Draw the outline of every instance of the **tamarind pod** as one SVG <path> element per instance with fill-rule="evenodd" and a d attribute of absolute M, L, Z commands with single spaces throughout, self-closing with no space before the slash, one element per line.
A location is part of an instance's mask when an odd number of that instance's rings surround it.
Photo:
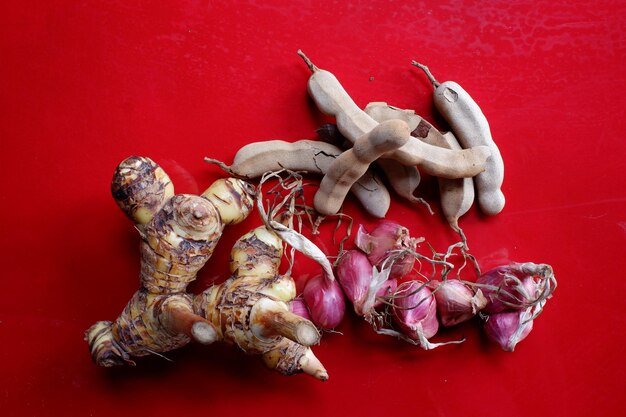
<path fill-rule="evenodd" d="M 416 197 L 414 194 L 421 180 L 421 176 L 419 170 L 414 166 L 408 166 L 402 165 L 394 161 L 380 158 L 375 162 L 384 173 L 389 183 L 396 193 L 402 197 L 407 199 L 411 202 L 424 204 L 432 215 L 432 210 L 429 205 L 424 199 Z M 316 130 L 320 138 L 328 143 L 336 144 L 344 149 L 349 149 L 352 145 L 338 130 L 336 124 L 325 124 Z M 396 117 L 406 122 L 402 117 Z M 391 117 L 384 120 L 395 119 Z M 375 120 L 378 122 L 384 121 L 382 120 Z M 407 123 L 410 129 L 411 125 Z"/>
<path fill-rule="evenodd" d="M 337 147 L 328 143 L 310 140 L 301 140 L 294 142 L 288 142 L 280 140 L 271 140 L 269 141 L 250 143 L 239 149 L 234 158 L 232 165 L 227 166 L 220 162 L 209 158 L 204 158 L 207 162 L 217 164 L 230 175 L 238 176 L 244 178 L 256 178 L 262 176 L 265 172 L 287 169 L 294 171 L 302 171 L 313 174 L 325 174 L 331 163 L 343 152 Z M 388 191 L 378 176 L 372 171 L 368 170 L 356 183 L 350 190 L 368 213 L 377 218 L 384 217 L 390 205 L 391 199 Z"/>
<path fill-rule="evenodd" d="M 376 162 L 383 171 L 393 189 L 399 196 L 404 198 L 413 203 L 419 203 L 425 205 L 432 215 L 432 210 L 427 202 L 422 198 L 415 196 L 415 192 L 420 184 L 421 178 L 419 170 L 414 166 L 408 166 L 402 165 L 390 159 L 380 158 Z"/>
<path fill-rule="evenodd" d="M 504 176 L 504 163 L 499 149 L 493 140 L 488 121 L 479 106 L 469 94 L 455 81 L 438 82 L 426 66 L 413 61 L 413 64 L 424 71 L 433 85 L 434 91 L 434 105 L 448 123 L 462 147 L 467 148 L 482 146 L 487 146 L 491 152 L 491 157 L 487 161 L 484 172 L 476 176 L 474 180 L 477 191 L 479 205 L 483 212 L 490 215 L 494 215 L 500 212 L 505 204 L 505 197 L 501 190 Z"/>
<path fill-rule="evenodd" d="M 314 198 L 314 205 L 317 211 L 324 215 L 336 214 L 339 210 L 349 189 L 365 172 L 371 163 L 390 150 L 396 149 L 406 143 L 409 135 L 408 125 L 400 120 L 390 120 L 378 125 L 368 133 L 361 136 L 355 142 L 353 148 L 343 152 L 331 165 L 322 180 Z"/>
<path fill-rule="evenodd" d="M 367 104 L 364 110 L 367 114 L 379 123 L 386 120 L 397 119 L 405 121 L 409 126 L 412 136 L 430 145 L 444 148 L 448 148 L 442 133 L 434 127 L 427 121 L 410 109 L 403 109 L 390 105 L 385 102 L 372 102 Z"/>
<path fill-rule="evenodd" d="M 441 205 L 444 216 L 452 229 L 458 232 L 467 249 L 467 240 L 465 235 L 458 223 L 459 218 L 465 214 L 472 206 L 474 199 L 474 184 L 472 178 L 450 179 L 442 179 L 438 179 L 439 185 Z M 443 137 L 450 149 L 461 149 L 459 143 L 451 132 L 447 132 Z"/>
<path fill-rule="evenodd" d="M 449 81 L 440 85 L 435 92 L 435 106 L 447 121 L 461 144 L 466 148 L 482 145 L 488 146 L 491 151 L 491 157 L 487 162 L 484 172 L 477 175 L 474 180 L 478 194 L 478 203 L 484 213 L 494 215 L 500 212 L 505 204 L 505 197 L 501 190 L 504 176 L 504 163 L 498 147 L 493 140 L 487 120 L 480 108 L 467 92 L 456 83 Z"/>
<path fill-rule="evenodd" d="M 187 302 L 183 302 L 175 297 L 171 297 L 164 302 L 159 319 L 163 326 L 172 334 L 184 334 L 196 341 L 203 344 L 210 344 L 217 340 L 217 333 L 213 325 L 205 319 L 195 314 L 193 311 L 191 303 Z"/>
<path fill-rule="evenodd" d="M 246 219 L 254 206 L 255 196 L 255 189 L 253 185 L 240 179 L 234 178 L 224 178 L 216 181 L 200 195 L 207 199 L 214 205 L 218 212 L 222 223 L 226 225 L 236 224 Z"/>
<path fill-rule="evenodd" d="M 307 347 L 318 343 L 320 338 L 320 334 L 314 324 L 310 321 L 289 311 L 289 307 L 286 303 L 273 300 L 269 298 L 262 298 L 252 307 L 250 315 L 250 326 L 253 333 L 259 337 L 265 338 L 277 336 L 282 336 Z"/>
<path fill-rule="evenodd" d="M 174 188 L 170 179 L 163 169 L 150 158 L 137 156 L 132 156 L 122 161 L 115 170 L 111 184 L 111 191 L 115 201 L 125 214 L 138 225 L 143 225 L 149 222 L 152 218 L 161 208 L 174 194 Z"/>
<path fill-rule="evenodd" d="M 400 119 L 407 123 L 411 132 L 414 132 L 418 125 L 423 119 L 412 110 L 408 109 L 403 109 L 390 105 L 386 102 L 369 102 L 364 109 L 364 112 L 378 123 L 388 120 L 395 119 Z"/>
<path fill-rule="evenodd" d="M 456 151 L 436 147 L 412 138 L 408 134 L 406 143 L 398 149 L 389 152 L 383 157 L 395 160 L 404 165 L 417 165 L 426 172 L 434 176 L 446 178 L 455 178 L 472 177 L 483 171 L 487 160 L 491 154 L 489 147 L 481 146 Z M 332 73 L 318 68 L 299 50 L 299 55 L 304 59 L 312 73 L 307 84 L 308 91 L 321 112 L 335 117 L 340 132 L 353 143 L 359 137 L 373 129 L 378 123 L 357 106 Z"/>
<path fill-rule="evenodd" d="M 310 375 L 319 380 L 324 381 L 328 380 L 328 373 L 320 361 L 313 353 L 311 349 L 305 346 L 296 343 L 288 339 L 283 339 L 280 343 L 273 348 L 262 355 L 262 359 L 268 368 L 273 369 L 285 375 L 292 375 L 301 372 Z"/>
<path fill-rule="evenodd" d="M 86 339 L 89 344 L 93 361 L 98 365 L 107 367 L 126 364 L 135 365 L 130 357 L 140 357 L 155 353 L 162 353 L 182 347 L 190 341 L 190 337 L 183 333 L 174 333 L 170 330 L 172 323 L 167 326 L 160 321 L 163 311 L 163 305 L 169 302 L 185 305 L 190 309 L 192 308 L 192 298 L 186 294 L 162 295 L 149 293 L 146 289 L 140 289 L 133 296 L 115 322 L 105 321 L 97 322 L 86 331 Z"/>
<path fill-rule="evenodd" d="M 411 135 L 432 145 L 455 150 L 462 149 L 452 132 L 441 133 L 412 110 L 406 110 L 395 107 L 383 102 L 374 102 L 368 104 L 365 109 L 367 113 L 379 122 L 391 119 L 402 119 L 413 129 Z M 438 178 L 442 210 L 445 217 L 452 229 L 459 233 L 463 242 L 467 242 L 465 236 L 458 224 L 458 219 L 469 210 L 474 200 L 474 186 L 471 178 L 450 179 L 444 178 Z"/>

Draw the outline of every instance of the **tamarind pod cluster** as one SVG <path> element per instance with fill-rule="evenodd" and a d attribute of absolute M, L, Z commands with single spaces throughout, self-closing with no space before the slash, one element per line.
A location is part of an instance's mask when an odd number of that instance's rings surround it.
<path fill-rule="evenodd" d="M 420 183 L 421 179 L 421 174 L 416 166 L 410 166 L 402 165 L 391 159 L 379 158 L 375 163 L 384 173 L 389 184 L 397 194 L 413 203 L 419 203 L 425 205 L 432 214 L 432 210 L 427 202 L 423 199 L 415 196 L 414 194 Z M 329 143 L 335 144 L 345 150 L 352 147 L 352 143 L 345 139 L 338 130 L 336 124 L 323 124 L 317 131 L 321 139 Z M 410 131 L 413 128 L 409 122 L 399 117 L 397 118 L 408 123 Z M 371 169 L 367 172 L 373 172 Z M 389 117 L 387 120 L 393 119 Z"/>
<path fill-rule="evenodd" d="M 470 149 L 454 150 L 439 148 L 415 139 L 411 139 L 398 149 L 389 152 L 383 157 L 392 159 L 404 165 L 417 165 L 430 175 L 446 178 L 455 178 L 472 177 L 483 171 L 487 160 L 492 155 L 488 146 L 476 146 Z M 371 130 L 379 124 L 356 105 L 332 73 L 318 68 L 299 50 L 299 55 L 304 59 L 312 73 L 307 84 L 309 94 L 322 112 L 335 117 L 340 132 L 352 142 Z"/>
<path fill-rule="evenodd" d="M 315 195 L 314 204 L 317 211 L 325 215 L 336 214 L 339 210 L 349 189 L 365 172 L 373 162 L 385 153 L 398 148 L 405 144 L 409 136 L 408 124 L 400 120 L 391 120 L 379 124 L 373 129 L 356 140 L 352 148 L 345 151 L 332 163 L 322 180 L 319 189 Z"/>
<path fill-rule="evenodd" d="M 442 133 L 412 110 L 399 109 L 384 102 L 371 102 L 365 108 L 365 112 L 377 121 L 382 122 L 387 120 L 398 119 L 405 121 L 412 130 L 411 135 L 431 145 L 458 151 L 461 147 L 452 132 Z M 469 210 L 474 200 L 474 187 L 472 178 L 462 178 L 456 179 L 438 178 L 441 204 L 443 214 L 453 230 L 460 234 L 463 240 L 466 241 L 464 234 L 458 223 L 459 218 Z"/>
<path fill-rule="evenodd" d="M 181 347 L 193 339 L 201 343 L 212 343 L 218 335 L 211 323 L 193 311 L 191 296 L 185 293 L 188 283 L 194 280 L 198 271 L 210 258 L 225 225 L 243 220 L 252 210 L 254 199 L 254 188 L 242 180 L 231 178 L 216 181 L 202 196 L 186 195 L 174 195 L 172 183 L 163 170 L 147 157 L 130 157 L 118 165 L 112 181 L 112 193 L 119 206 L 135 222 L 141 237 L 140 247 L 141 251 L 140 286 L 116 321 L 99 321 L 87 330 L 86 337 L 94 362 L 102 367 L 134 363 L 132 358 L 154 353 L 162 353 Z"/>
<path fill-rule="evenodd" d="M 313 174 L 326 174 L 330 166 L 343 150 L 332 144 L 319 141 L 307 140 L 300 140 L 293 142 L 288 142 L 280 140 L 271 140 L 247 144 L 239 149 L 234 158 L 232 165 L 228 166 L 217 160 L 205 158 L 207 162 L 217 164 L 229 174 L 247 179 L 260 177 L 267 172 L 285 169 Z M 377 218 L 384 217 L 390 205 L 391 199 L 388 191 L 379 177 L 371 170 L 367 170 L 349 190 L 355 196 L 368 213 Z"/>

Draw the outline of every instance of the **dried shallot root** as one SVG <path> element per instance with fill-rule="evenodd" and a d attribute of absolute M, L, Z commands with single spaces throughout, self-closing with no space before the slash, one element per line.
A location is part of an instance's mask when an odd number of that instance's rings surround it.
<path fill-rule="evenodd" d="M 495 268 L 481 275 L 473 286 L 479 289 L 485 295 L 486 303 L 481 314 L 484 320 L 484 331 L 489 338 L 500 345 L 503 350 L 512 351 L 519 342 L 528 336 L 533 327 L 533 322 L 542 311 L 548 299 L 552 297 L 557 284 L 552 267 L 546 264 L 528 263 L 513 263 Z"/>
<path fill-rule="evenodd" d="M 135 364 L 133 358 L 153 354 L 160 354 L 183 346 L 193 340 L 205 344 L 213 343 L 217 337 L 215 325 L 193 312 L 192 297 L 186 293 L 186 286 L 196 278 L 197 273 L 211 256 L 225 226 L 239 222 L 246 218 L 253 208 L 254 196 L 254 186 L 235 178 L 221 179 L 212 184 L 201 196 L 184 194 L 175 195 L 173 185 L 163 169 L 147 157 L 129 157 L 118 165 L 113 178 L 111 188 L 114 199 L 127 216 L 134 222 L 141 237 L 140 289 L 135 293 L 119 317 L 114 321 L 98 321 L 85 332 L 93 360 L 98 365 L 108 367 L 116 365 Z"/>

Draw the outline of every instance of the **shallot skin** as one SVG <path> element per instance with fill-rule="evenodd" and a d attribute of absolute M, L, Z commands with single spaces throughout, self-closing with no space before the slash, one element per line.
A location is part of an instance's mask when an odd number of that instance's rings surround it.
<path fill-rule="evenodd" d="M 517 344 L 528 336 L 533 327 L 533 320 L 530 319 L 529 311 L 525 310 L 523 311 L 506 311 L 489 315 L 484 326 L 484 330 L 489 339 L 499 344 L 502 349 L 506 351 L 513 352 Z"/>
<path fill-rule="evenodd" d="M 310 314 L 308 307 L 304 299 L 299 297 L 292 299 L 289 303 L 289 310 L 293 313 L 298 315 L 308 320 L 313 321 Z"/>
<path fill-rule="evenodd" d="M 362 251 L 366 253 L 371 264 L 380 268 L 383 267 L 388 259 L 394 260 L 391 266 L 390 278 L 399 278 L 409 273 L 413 268 L 415 261 L 415 257 L 409 253 L 401 253 L 403 250 L 414 251 L 420 239 L 411 238 L 408 229 L 395 222 L 387 220 L 382 220 L 377 222 L 373 230 L 369 232 L 361 225 L 360 225 L 355 238 L 355 243 Z"/>
<path fill-rule="evenodd" d="M 339 260 L 336 267 L 336 277 L 340 284 L 346 296 L 352 303 L 357 314 L 363 316 L 362 308 L 372 280 L 373 275 L 372 266 L 368 258 L 362 251 L 352 249 L 344 253 Z"/>
<path fill-rule="evenodd" d="M 511 264 L 497 267 L 481 275 L 477 280 L 478 286 L 482 291 L 488 302 L 484 309 L 486 313 L 490 314 L 502 312 L 508 310 L 522 310 L 537 302 L 542 295 L 542 289 L 548 283 L 545 279 L 553 279 L 550 266 L 528 263 L 511 263 Z M 550 294 L 544 294 L 543 297 L 547 298 Z M 549 273 L 545 271 L 549 268 Z"/>
<path fill-rule="evenodd" d="M 475 292 L 466 284 L 457 279 L 449 279 L 440 283 L 436 281 L 431 282 L 430 287 L 434 289 L 434 294 L 437 304 L 437 308 L 442 325 L 447 327 L 456 325 L 472 318 L 485 307 L 488 301 L 483 295 L 480 289 Z"/>
<path fill-rule="evenodd" d="M 323 275 L 317 275 L 308 281 L 303 291 L 303 297 L 308 307 L 313 322 L 319 327 L 329 329 L 337 327 L 341 322 L 345 314 L 345 302 L 344 295 L 339 284 L 336 280 L 329 280 Z"/>
<path fill-rule="evenodd" d="M 439 324 L 437 318 L 437 307 L 436 301 L 430 289 L 418 281 L 410 281 L 399 288 L 393 301 L 394 308 L 393 311 L 395 321 L 405 335 L 414 340 L 420 340 L 420 331 L 424 338 L 428 339 L 436 334 L 439 328 Z"/>

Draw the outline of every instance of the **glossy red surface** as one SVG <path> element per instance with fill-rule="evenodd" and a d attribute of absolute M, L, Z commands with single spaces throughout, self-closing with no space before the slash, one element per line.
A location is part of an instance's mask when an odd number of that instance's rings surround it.
<path fill-rule="evenodd" d="M 0 7 L 0 170 L 5 188 L 1 195 L 3 288 L 0 294 L 0 409 L 5 416 L 92 415 L 284 415 L 559 416 L 619 416 L 624 390 L 624 272 L 626 268 L 625 97 L 626 7 L 623 1 L 521 1 L 217 2 L 191 1 L 133 2 L 91 1 L 5 1 Z M 437 340 L 466 336 L 466 343 L 427 351 L 375 333 L 351 313 L 335 334 L 326 334 L 315 351 L 331 375 L 327 384 L 302 375 L 289 378 L 266 370 L 261 361 L 224 346 L 189 346 L 167 355 L 172 363 L 157 357 L 140 359 L 136 368 L 102 369 L 92 364 L 82 335 L 96 320 L 114 319 L 137 287 L 139 236 L 111 199 L 108 185 L 115 166 L 130 154 L 149 155 L 171 175 L 178 192 L 197 193 L 223 174 L 202 162 L 203 155 L 230 160 L 240 146 L 254 140 L 315 138 L 315 128 L 325 121 L 306 94 L 308 71 L 295 52 L 300 47 L 321 67 L 333 72 L 360 106 L 379 100 L 415 110 L 442 128 L 446 126 L 433 110 L 430 84 L 409 62 L 414 58 L 427 63 L 440 80 L 452 79 L 463 85 L 483 108 L 506 163 L 506 208 L 499 216 L 486 218 L 474 207 L 461 221 L 475 255 L 484 266 L 505 259 L 551 263 L 560 285 L 529 337 L 510 354 L 487 342 L 473 322 L 443 333 Z M 388 218 L 400 220 L 440 250 L 456 240 L 437 208 L 436 186 L 431 177 L 419 189 L 437 210 L 431 217 L 422 208 L 394 199 Z M 190 289 L 197 292 L 227 273 L 226 259 L 233 241 L 260 221 L 255 216 L 227 230 L 217 252 Z M 296 267 L 299 282 L 317 270 L 305 261 Z M 351 201 L 345 207 L 359 222 L 372 223 Z M 329 252 L 334 249 L 327 235 L 319 240 Z"/>

